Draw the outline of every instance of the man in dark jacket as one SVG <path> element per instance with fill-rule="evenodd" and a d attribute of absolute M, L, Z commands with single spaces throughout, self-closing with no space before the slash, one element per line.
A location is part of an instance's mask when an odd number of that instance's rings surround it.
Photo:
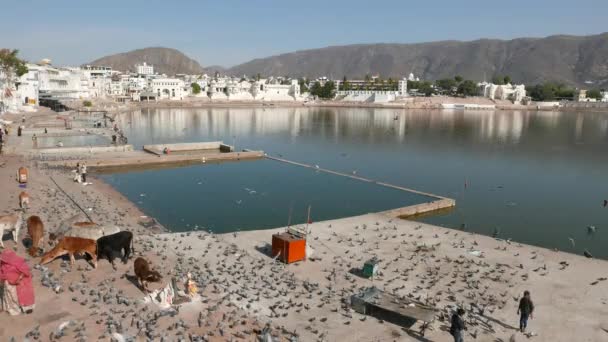
<path fill-rule="evenodd" d="M 451 322 L 450 332 L 454 338 L 454 342 L 464 342 L 463 333 L 466 329 L 463 317 L 465 313 L 464 309 L 460 308 L 452 315 Z"/>
<path fill-rule="evenodd" d="M 528 318 L 533 318 L 534 305 L 530 297 L 530 292 L 526 290 L 523 296 L 520 300 L 518 309 L 517 313 L 520 314 L 520 330 L 523 334 L 527 326 Z"/>

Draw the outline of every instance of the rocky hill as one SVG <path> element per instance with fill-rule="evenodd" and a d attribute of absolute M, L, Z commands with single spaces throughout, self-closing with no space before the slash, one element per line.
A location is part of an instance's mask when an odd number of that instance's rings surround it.
<path fill-rule="evenodd" d="M 103 57 L 87 64 L 95 65 L 110 66 L 115 70 L 124 71 L 135 71 L 135 65 L 145 62 L 154 66 L 154 71 L 162 74 L 173 75 L 181 73 L 188 74 L 200 74 L 205 71 L 198 62 L 190 58 L 181 52 L 175 49 L 159 47 L 151 47 Z"/>
<path fill-rule="evenodd" d="M 509 75 L 516 82 L 532 84 L 548 80 L 579 86 L 608 86 L 608 32 L 599 35 L 585 36 L 553 36 L 542 38 L 522 38 L 510 40 L 498 40 L 482 39 L 468 42 L 454 41 L 446 41 L 412 44 L 367 44 L 329 47 L 318 49 L 299 51 L 255 60 L 227 69 L 227 73 L 235 75 L 282 75 L 315 77 L 322 76 L 337 78 L 360 78 L 367 74 L 379 74 L 383 77 L 402 77 L 411 73 L 425 79 L 433 80 L 461 75 L 466 78 L 477 80 L 490 79 L 495 75 Z"/>

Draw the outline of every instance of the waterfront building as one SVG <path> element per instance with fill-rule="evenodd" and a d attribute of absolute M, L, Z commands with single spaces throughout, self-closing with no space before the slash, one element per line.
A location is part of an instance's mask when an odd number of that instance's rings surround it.
<path fill-rule="evenodd" d="M 407 84 L 408 80 L 405 78 L 400 79 L 402 80 L 390 82 L 386 81 L 380 82 L 375 81 L 353 80 L 348 80 L 348 86 L 345 90 L 340 87 L 345 86 L 344 82 L 338 80 L 334 81 L 336 85 L 336 99 L 348 102 L 362 102 L 383 103 L 395 101 L 400 97 L 404 97 L 408 95 L 407 88 Z"/>
<path fill-rule="evenodd" d="M 595 98 L 593 98 L 587 97 L 587 90 L 583 89 L 579 89 L 581 90 L 576 90 L 574 93 L 574 101 L 579 102 L 596 102 L 599 100 Z M 601 99 L 599 101 L 603 101 L 605 100 Z M 604 99 L 606 95 L 604 93 Z"/>
<path fill-rule="evenodd" d="M 185 90 L 184 83 L 182 80 L 174 78 L 157 78 L 151 80 L 150 84 L 152 91 L 156 93 L 158 99 L 182 100 L 188 92 Z"/>
<path fill-rule="evenodd" d="M 115 73 L 112 69 L 111 67 L 105 66 L 86 65 L 82 67 L 82 68 L 85 72 L 89 74 L 91 78 L 97 78 L 110 77 Z"/>
<path fill-rule="evenodd" d="M 493 100 L 509 100 L 515 103 L 520 103 L 526 96 L 525 85 L 514 85 L 510 84 L 502 85 L 498 85 L 491 83 L 485 82 L 481 82 L 483 83 L 478 83 L 479 95 Z"/>

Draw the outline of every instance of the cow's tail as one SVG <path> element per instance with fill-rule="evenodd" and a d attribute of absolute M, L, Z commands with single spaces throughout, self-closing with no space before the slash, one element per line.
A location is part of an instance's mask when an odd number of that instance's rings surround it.
<path fill-rule="evenodd" d="M 135 252 L 134 247 L 134 238 L 132 235 L 131 242 L 131 250 L 132 256 L 133 256 Z"/>

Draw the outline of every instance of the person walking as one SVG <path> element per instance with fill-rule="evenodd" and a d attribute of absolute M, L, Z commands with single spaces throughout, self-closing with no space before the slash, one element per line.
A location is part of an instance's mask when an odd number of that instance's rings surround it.
<path fill-rule="evenodd" d="M 86 163 L 83 162 L 82 166 L 81 164 L 81 172 L 80 172 L 83 184 L 84 183 L 86 183 L 86 179 L 87 169 Z"/>
<path fill-rule="evenodd" d="M 36 135 L 37 134 L 33 134 L 32 139 L 33 144 L 33 148 L 38 148 L 38 139 Z"/>
<path fill-rule="evenodd" d="M 464 337 L 463 335 L 466 328 L 463 317 L 465 313 L 465 310 L 459 307 L 456 312 L 452 315 L 451 322 L 450 333 L 454 338 L 454 342 L 464 342 Z"/>
<path fill-rule="evenodd" d="M 527 290 L 525 290 L 523 296 L 520 300 L 519 305 L 517 312 L 520 316 L 520 332 L 524 333 L 527 327 L 528 320 L 529 318 L 533 319 L 534 304 L 533 303 L 530 296 L 530 292 Z"/>

